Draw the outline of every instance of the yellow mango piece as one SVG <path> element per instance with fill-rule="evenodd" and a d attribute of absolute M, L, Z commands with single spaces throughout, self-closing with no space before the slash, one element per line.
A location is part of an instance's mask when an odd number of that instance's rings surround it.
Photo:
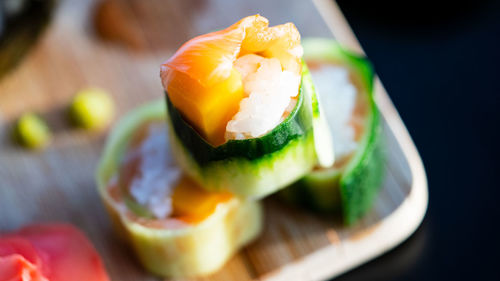
<path fill-rule="evenodd" d="M 230 199 L 232 195 L 228 193 L 209 192 L 201 188 L 192 180 L 184 175 L 179 181 L 174 190 L 172 198 L 173 210 L 173 215 L 185 221 L 191 222 L 200 221 L 212 214 L 215 210 L 217 204 L 224 202 Z"/>
<path fill-rule="evenodd" d="M 187 120 L 190 124 L 194 126 L 203 137 L 210 143 L 215 146 L 219 145 L 225 142 L 224 136 L 227 124 L 238 111 L 240 102 L 244 97 L 241 74 L 233 68 L 230 76 L 222 82 L 208 88 L 203 87 L 198 83 L 194 82 L 188 75 L 180 72 L 173 72 L 170 83 L 167 90 L 171 101 Z"/>

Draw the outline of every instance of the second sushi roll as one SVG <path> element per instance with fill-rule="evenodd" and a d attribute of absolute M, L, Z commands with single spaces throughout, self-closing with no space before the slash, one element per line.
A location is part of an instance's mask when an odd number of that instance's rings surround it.
<path fill-rule="evenodd" d="M 289 187 L 283 190 L 281 194 L 286 200 L 297 203 L 317 211 L 333 213 L 340 213 L 345 224 L 352 224 L 359 220 L 373 205 L 375 199 L 384 177 L 384 143 L 380 116 L 374 99 L 373 92 L 374 73 L 371 65 L 366 59 L 343 48 L 340 44 L 333 40 L 324 38 L 310 38 L 303 41 L 305 60 L 310 67 L 314 82 L 323 106 L 327 111 L 325 115 L 328 121 L 332 134 L 336 159 L 335 164 L 329 167 L 317 167 L 310 173 Z"/>
<path fill-rule="evenodd" d="M 167 277 L 188 277 L 205 275 L 217 271 L 239 249 L 258 236 L 262 227 L 262 211 L 259 201 L 243 201 L 226 192 L 208 192 L 182 173 L 172 160 L 167 137 L 166 118 L 166 109 L 163 99 L 142 106 L 134 110 L 122 119 L 113 130 L 108 140 L 98 168 L 97 177 L 98 190 L 111 217 L 116 233 L 130 245 L 145 268 L 155 274 Z"/>
<path fill-rule="evenodd" d="M 174 155 L 182 169 L 203 187 L 212 191 L 228 191 L 242 197 L 261 198 L 290 184 L 310 172 L 314 166 L 330 166 L 333 162 L 333 151 L 328 129 L 321 118 L 319 105 L 307 66 L 302 61 L 303 50 L 300 41 L 300 34 L 292 23 L 269 27 L 267 18 L 256 15 L 244 18 L 226 29 L 195 37 L 187 42 L 169 59 L 162 65 L 161 76 L 167 99 L 170 134 Z"/>

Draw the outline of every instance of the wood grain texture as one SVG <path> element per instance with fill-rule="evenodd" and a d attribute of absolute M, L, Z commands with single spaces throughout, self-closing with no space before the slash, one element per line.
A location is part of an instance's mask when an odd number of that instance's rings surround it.
<path fill-rule="evenodd" d="M 363 52 L 335 3 L 327 0 L 313 0 L 327 21 L 322 19 L 312 2 L 300 0 L 254 1 L 223 1 L 125 0 L 134 10 L 136 18 L 151 49 L 144 53 L 131 53 L 125 48 L 98 40 L 93 33 L 89 21 L 93 0 L 67 0 L 62 2 L 53 24 L 35 49 L 17 69 L 0 82 L 0 231 L 7 231 L 35 221 L 66 221 L 79 226 L 89 237 L 98 249 L 113 280 L 159 280 L 143 271 L 125 245 L 115 239 L 111 230 L 110 222 L 98 196 L 94 181 L 94 173 L 104 141 L 104 135 L 92 135 L 73 129 L 66 122 L 64 109 L 76 90 L 88 86 L 103 87 L 111 92 L 118 105 L 118 116 L 146 101 L 161 97 L 162 91 L 159 76 L 159 65 L 185 40 L 196 35 L 226 26 L 249 14 L 259 13 L 269 18 L 272 25 L 291 21 L 295 23 L 303 36 L 335 37 L 354 50 Z M 255 242 L 238 253 L 219 273 L 199 280 L 319 280 L 340 274 L 388 250 L 401 242 L 411 234 L 421 222 L 427 206 L 427 183 L 420 157 L 398 114 L 383 88 L 378 81 L 376 98 L 384 119 L 384 133 L 387 144 L 386 180 L 373 210 L 355 226 L 346 228 L 334 219 L 316 215 L 284 205 L 271 198 L 265 200 L 266 214 L 266 227 L 262 236 Z M 29 152 L 16 147 L 9 140 L 9 130 L 14 119 L 26 110 L 42 112 L 56 132 L 52 145 L 42 152 Z"/>

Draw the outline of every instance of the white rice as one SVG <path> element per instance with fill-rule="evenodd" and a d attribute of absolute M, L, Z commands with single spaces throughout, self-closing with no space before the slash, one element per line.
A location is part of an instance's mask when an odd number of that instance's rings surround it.
<path fill-rule="evenodd" d="M 324 65 L 316 69 L 311 70 L 312 77 L 316 90 L 319 94 L 323 109 L 322 113 L 326 115 L 331 131 L 334 145 L 335 158 L 340 159 L 352 153 L 357 147 L 354 128 L 349 124 L 352 117 L 356 102 L 357 89 L 351 82 L 349 78 L 349 73 L 347 69 L 329 65 Z"/>
<path fill-rule="evenodd" d="M 181 176 L 181 171 L 169 156 L 167 135 L 164 128 L 159 125 L 153 125 L 149 127 L 149 134 L 134 153 L 138 153 L 142 160 L 140 163 L 139 171 L 131 183 L 130 189 L 130 193 L 134 200 L 141 205 L 149 210 L 156 218 L 161 219 L 167 218 L 173 211 L 171 196 L 175 185 Z M 130 155 L 130 157 L 137 157 L 137 155 Z"/>
<path fill-rule="evenodd" d="M 283 69 L 279 60 L 275 58 L 266 58 L 253 54 L 248 54 L 237 59 L 234 64 L 235 68 L 241 73 L 243 81 L 244 92 L 246 97 L 240 102 L 240 107 L 239 111 L 228 123 L 226 127 L 226 140 L 235 139 L 243 139 L 260 137 L 270 131 L 282 122 L 284 118 L 292 111 L 295 106 L 296 100 L 300 83 L 300 75 Z"/>

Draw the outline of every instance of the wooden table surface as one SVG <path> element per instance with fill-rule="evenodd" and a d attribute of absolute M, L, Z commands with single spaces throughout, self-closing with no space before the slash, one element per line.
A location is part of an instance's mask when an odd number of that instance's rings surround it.
<path fill-rule="evenodd" d="M 296 24 L 303 37 L 319 36 L 332 37 L 332 30 L 339 40 L 354 50 L 362 51 L 334 2 L 318 0 L 314 2 L 320 8 L 321 16 L 312 2 L 303 0 L 248 1 L 200 0 L 179 1 L 171 0 L 123 0 L 133 13 L 131 20 L 141 31 L 146 48 L 143 52 L 135 52 L 116 44 L 106 43 L 98 39 L 92 29 L 91 16 L 94 1 L 88 0 L 62 0 L 52 24 L 43 38 L 18 68 L 0 81 L 0 231 L 7 231 L 32 222 L 47 221 L 63 221 L 75 224 L 86 233 L 98 249 L 113 280 L 158 280 L 142 270 L 126 246 L 114 238 L 108 217 L 98 196 L 94 180 L 94 174 L 106 134 L 90 134 L 72 128 L 65 119 L 65 109 L 75 92 L 83 87 L 93 86 L 108 89 L 117 103 L 119 117 L 129 110 L 144 102 L 161 97 L 163 93 L 159 77 L 159 66 L 184 41 L 196 35 L 227 26 L 245 16 L 258 13 L 270 19 L 271 25 L 292 21 Z M 339 274 L 395 246 L 411 234 L 421 221 L 427 205 L 427 189 L 425 175 L 419 156 L 395 109 L 379 83 L 377 87 L 377 101 L 384 118 L 384 132 L 387 142 L 386 180 L 373 210 L 357 225 L 347 229 L 331 218 L 320 218 L 310 213 L 285 206 L 271 199 L 266 199 L 266 227 L 261 238 L 232 258 L 220 272 L 202 280 L 320 280 Z M 10 129 L 15 118 L 25 111 L 34 111 L 42 114 L 54 130 L 54 141 L 45 151 L 35 152 L 24 150 L 13 145 L 10 139 Z"/>

